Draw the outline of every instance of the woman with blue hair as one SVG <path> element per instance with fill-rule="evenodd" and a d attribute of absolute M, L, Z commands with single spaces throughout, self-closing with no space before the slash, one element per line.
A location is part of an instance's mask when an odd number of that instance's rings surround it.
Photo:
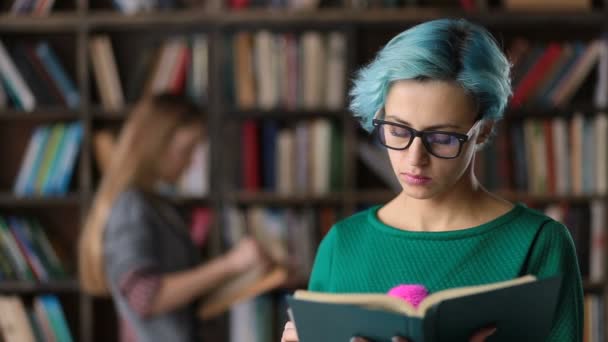
<path fill-rule="evenodd" d="M 363 127 L 373 133 L 387 150 L 394 171 L 402 186 L 402 192 L 389 202 L 356 214 L 334 225 L 319 247 L 309 285 L 311 291 L 384 293 L 397 284 L 422 284 L 432 293 L 443 289 L 497 282 L 532 274 L 541 278 L 561 273 L 563 277 L 558 304 L 548 341 L 582 341 L 583 311 L 583 290 L 574 245 L 566 227 L 550 218 L 519 203 L 511 203 L 487 191 L 476 178 L 474 172 L 475 154 L 491 136 L 495 124 L 502 116 L 511 93 L 508 61 L 488 31 L 465 20 L 443 19 L 420 24 L 397 35 L 381 50 L 375 59 L 358 73 L 351 92 L 351 109 L 360 120 Z M 288 321 L 283 334 L 282 342 L 298 341 L 294 324 Z M 495 328 L 472 333 L 471 341 L 483 341 L 491 334 L 501 335 Z"/>

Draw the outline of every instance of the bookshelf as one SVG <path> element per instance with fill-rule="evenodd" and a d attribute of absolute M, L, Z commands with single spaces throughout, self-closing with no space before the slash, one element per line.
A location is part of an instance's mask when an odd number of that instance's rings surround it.
<path fill-rule="evenodd" d="M 15 16 L 5 13 L 0 14 L 0 39 L 10 44 L 23 38 L 34 40 L 48 39 L 58 51 L 80 94 L 80 103 L 76 109 L 42 107 L 28 113 L 9 108 L 0 110 L 0 153 L 3 166 L 0 170 L 0 214 L 22 214 L 41 218 L 74 247 L 68 254 L 76 256 L 75 245 L 80 225 L 93 196 L 98 179 L 93 153 L 92 132 L 102 126 L 120 127 L 133 103 L 127 102 L 124 109 L 113 111 L 103 110 L 98 99 L 88 48 L 91 38 L 98 33 L 107 34 L 112 40 L 120 72 L 135 61 L 129 59 L 129 48 L 134 50 L 145 41 L 157 41 L 173 35 L 206 34 L 209 44 L 209 85 L 208 101 L 210 152 L 210 193 L 203 197 L 175 197 L 174 201 L 184 207 L 205 206 L 220 214 L 227 206 L 245 207 L 260 206 L 286 208 L 313 207 L 334 207 L 339 218 L 352 214 L 362 206 L 389 201 L 395 194 L 380 182 L 370 185 L 360 181 L 370 173 L 360 168 L 355 142 L 362 135 L 347 110 L 305 109 L 281 110 L 238 109 L 224 97 L 225 79 L 222 66 L 226 57 L 222 42 L 236 32 L 266 29 L 272 32 L 338 31 L 344 34 L 347 43 L 346 68 L 348 76 L 360 65 L 368 61 L 382 44 L 395 33 L 417 23 L 441 17 L 463 17 L 488 27 L 500 40 L 526 34 L 538 40 L 580 38 L 586 40 L 598 37 L 608 28 L 608 7 L 588 12 L 509 12 L 497 9 L 480 12 L 465 12 L 457 9 L 423 8 L 353 10 L 332 8 L 310 11 L 284 11 L 257 9 L 238 11 L 208 11 L 196 9 L 183 9 L 132 15 L 122 15 L 112 10 L 108 2 L 74 1 L 45 17 Z M 276 120 L 282 124 L 316 118 L 326 118 L 342 129 L 343 155 L 341 177 L 342 189 L 321 194 L 278 194 L 274 192 L 241 190 L 225 178 L 226 161 L 229 157 L 223 146 L 236 144 L 227 140 L 223 133 L 228 126 L 238 126 L 244 121 Z M 78 121 L 83 125 L 84 134 L 75 173 L 68 194 L 60 197 L 17 197 L 10 191 L 29 137 L 35 126 L 43 123 Z M 116 322 L 110 300 L 93 298 L 81 293 L 75 276 L 70 280 L 40 283 L 18 281 L 0 282 L 0 294 L 17 294 L 28 298 L 39 293 L 53 293 L 66 300 L 65 309 L 73 335 L 79 342 L 115 340 Z M 608 201 L 608 195 L 534 195 L 513 191 L 499 193 L 511 200 L 544 204 L 559 202 L 585 204 L 592 200 Z M 527 107 L 507 112 L 505 121 L 528 117 L 550 118 L 556 115 L 570 116 L 575 109 L 587 112 L 600 110 L 586 102 L 559 109 Z M 594 282 L 584 279 L 585 292 L 603 295 L 608 290 L 608 281 Z M 207 253 L 214 254 L 223 248 L 220 233 L 221 223 L 216 223 Z M 210 330 L 221 330 L 217 336 L 226 337 L 226 316 L 205 326 Z M 298 287 L 293 284 L 282 290 Z"/>

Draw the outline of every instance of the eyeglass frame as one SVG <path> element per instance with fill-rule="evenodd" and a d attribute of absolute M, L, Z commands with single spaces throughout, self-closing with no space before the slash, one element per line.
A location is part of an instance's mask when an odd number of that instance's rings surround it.
<path fill-rule="evenodd" d="M 376 112 L 376 114 L 372 122 L 374 129 L 373 133 L 384 147 L 394 150 L 401 151 L 408 149 L 411 145 L 416 137 L 420 138 L 424 147 L 428 153 L 437 158 L 444 159 L 454 159 L 459 157 L 462 151 L 463 145 L 468 142 L 474 131 L 482 120 L 483 119 L 476 119 L 473 125 L 467 133 L 463 134 L 463 133 L 443 131 L 438 130 L 420 131 L 406 125 L 380 119 L 375 119 L 385 110 L 381 109 Z M 425 138 L 425 136 L 429 134 L 445 134 L 456 138 L 459 142 L 459 146 L 458 151 L 454 157 L 445 157 L 436 155 Z M 383 124 L 386 124 L 402 128 L 407 130 L 412 134 L 409 141 L 404 148 L 397 148 L 386 145 L 380 137 L 379 126 Z"/>

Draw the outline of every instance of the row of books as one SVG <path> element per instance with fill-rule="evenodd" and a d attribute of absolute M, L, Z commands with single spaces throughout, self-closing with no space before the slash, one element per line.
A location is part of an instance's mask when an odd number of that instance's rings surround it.
<path fill-rule="evenodd" d="M 273 0 L 269 1 L 257 0 L 230 0 L 226 1 L 216 0 L 209 4 L 212 1 L 192 0 L 186 1 L 164 0 L 158 1 L 146 0 L 138 1 L 118 0 L 113 3 L 119 11 L 128 14 L 156 10 L 162 10 L 187 7 L 195 7 L 216 8 L 223 7 L 236 10 L 251 8 L 287 8 L 292 10 L 305 9 L 313 9 L 321 7 L 337 7 L 358 9 L 375 8 L 416 7 L 436 7 L 459 8 L 470 11 L 477 10 L 483 10 L 500 5 L 509 10 L 565 10 L 592 10 L 592 2 L 588 0 L 561 0 L 557 1 L 541 0 L 504 0 L 499 2 L 490 0 L 461 0 L 457 1 L 449 0 L 391 0 L 377 1 L 345 0 L 341 1 L 331 0 Z"/>
<path fill-rule="evenodd" d="M 605 341 L 606 332 L 605 330 L 606 320 L 604 299 L 601 295 L 591 294 L 585 295 L 584 304 L 584 320 L 583 341 L 588 342 L 601 342 Z"/>
<path fill-rule="evenodd" d="M 21 165 L 14 184 L 13 191 L 17 196 L 48 195 L 63 195 L 67 194 L 77 159 L 83 135 L 82 123 L 78 122 L 60 123 L 39 126 L 34 130 L 22 159 Z"/>
<path fill-rule="evenodd" d="M 545 214 L 562 223 L 568 228 L 575 244 L 578 259 L 582 277 L 593 282 L 601 282 L 605 280 L 605 266 L 606 250 L 604 243 L 606 237 L 608 225 L 606 218 L 606 202 L 598 200 L 594 200 L 584 204 L 570 204 L 562 203 L 550 205 L 544 208 Z"/>
<path fill-rule="evenodd" d="M 536 44 L 523 39 L 516 39 L 509 50 L 510 59 L 514 65 L 513 74 L 513 96 L 510 104 L 515 108 L 530 104 L 539 106 L 558 107 L 568 104 L 582 87 L 589 74 L 596 70 L 597 75 L 594 90 L 594 104 L 603 109 L 608 103 L 608 39 L 602 39 L 594 40 L 588 43 L 580 42 L 552 42 L 548 44 Z"/>
<path fill-rule="evenodd" d="M 80 103 L 80 94 L 73 80 L 62 64 L 55 52 L 48 42 L 44 41 L 35 44 L 23 43 L 17 43 L 13 48 L 9 49 L 0 40 L 0 109 L 11 105 L 16 109 L 26 111 L 32 111 L 38 106 L 64 106 L 71 109 L 77 109 Z"/>
<path fill-rule="evenodd" d="M 347 44 L 345 35 L 339 31 L 326 33 L 311 31 L 299 35 L 294 33 L 273 33 L 263 30 L 256 32 L 238 32 L 230 39 L 225 40 L 225 71 L 229 103 L 234 103 L 238 109 L 250 109 L 257 108 L 265 110 L 281 107 L 289 110 L 300 109 L 313 110 L 318 109 L 341 110 L 344 104 L 347 68 Z"/>
<path fill-rule="evenodd" d="M 202 104 L 206 103 L 208 83 L 208 43 L 205 34 L 196 34 L 189 36 L 177 36 L 161 42 L 148 45 L 141 51 L 136 64 L 131 68 L 124 68 L 124 79 L 129 81 L 123 85 L 110 37 L 106 35 L 99 35 L 92 38 L 89 46 L 92 65 L 101 104 L 104 110 L 112 111 L 122 109 L 126 102 L 134 102 L 143 95 L 162 93 L 185 94 L 197 103 Z"/>
<path fill-rule="evenodd" d="M 13 216 L 0 217 L 0 280 L 40 281 L 61 280 L 67 277 L 66 269 L 49 237 L 37 219 Z"/>
<path fill-rule="evenodd" d="M 608 155 L 606 138 L 608 131 L 608 117 L 604 112 L 588 116 L 578 112 L 569 118 L 561 116 L 544 119 L 525 119 L 502 126 L 493 142 L 478 154 L 477 173 L 487 187 L 496 190 L 515 190 L 536 195 L 605 195 L 608 190 Z"/>
<path fill-rule="evenodd" d="M 55 295 L 42 295 L 34 298 L 31 305 L 25 305 L 21 298 L 17 296 L 0 296 L 0 340 L 9 342 L 14 341 L 25 342 L 48 341 L 69 342 L 73 341 L 73 337 L 60 301 Z"/>
<path fill-rule="evenodd" d="M 324 194 L 342 189 L 343 174 L 343 136 L 340 125 L 327 119 L 318 118 L 311 120 L 305 120 L 283 125 L 274 120 L 257 121 L 253 120 L 246 120 L 231 136 L 240 137 L 240 151 L 233 154 L 236 165 L 231 165 L 227 160 L 226 175 L 231 174 L 238 188 L 248 191 L 261 191 L 276 192 L 287 195 L 298 194 Z"/>
<path fill-rule="evenodd" d="M 27 14 L 39 16 L 45 16 L 49 14 L 54 4 L 55 0 L 14 0 L 11 6 L 11 14 L 18 15 L 22 15 Z"/>

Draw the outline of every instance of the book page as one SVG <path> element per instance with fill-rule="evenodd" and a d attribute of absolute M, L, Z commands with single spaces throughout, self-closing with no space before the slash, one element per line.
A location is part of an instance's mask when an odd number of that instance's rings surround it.
<path fill-rule="evenodd" d="M 528 275 L 511 280 L 483 285 L 449 289 L 437 292 L 426 297 L 419 305 L 418 310 L 420 317 L 424 317 L 428 309 L 434 305 L 448 299 L 467 296 L 471 295 L 495 290 L 503 288 L 511 287 L 535 281 L 536 277 L 532 275 Z"/>
<path fill-rule="evenodd" d="M 301 300 L 339 304 L 356 305 L 371 309 L 377 309 L 404 314 L 410 316 L 418 316 L 414 307 L 404 300 L 383 294 L 369 294 L 359 293 L 345 294 L 325 293 L 299 290 L 294 293 L 294 298 Z"/>

